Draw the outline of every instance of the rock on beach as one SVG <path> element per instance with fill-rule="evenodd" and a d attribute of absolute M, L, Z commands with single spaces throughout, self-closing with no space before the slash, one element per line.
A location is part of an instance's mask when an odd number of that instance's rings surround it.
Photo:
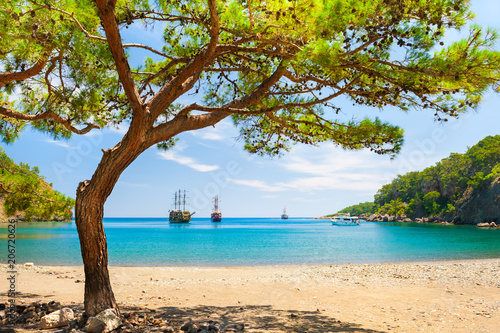
<path fill-rule="evenodd" d="M 43 316 L 40 323 L 42 329 L 47 329 L 56 328 L 68 325 L 74 318 L 74 313 L 72 309 L 68 308 L 62 308 L 62 309 Z"/>
<path fill-rule="evenodd" d="M 100 333 L 102 332 L 107 333 L 112 331 L 122 325 L 122 322 L 119 316 L 117 316 L 115 309 L 106 309 L 98 314 L 94 317 L 89 318 L 88 322 L 88 326 L 86 332 L 89 333 Z"/>
<path fill-rule="evenodd" d="M 481 223 L 477 224 L 477 227 L 491 228 L 495 228 L 500 227 L 494 222 L 489 222 L 491 223 L 483 222 L 485 223 Z"/>

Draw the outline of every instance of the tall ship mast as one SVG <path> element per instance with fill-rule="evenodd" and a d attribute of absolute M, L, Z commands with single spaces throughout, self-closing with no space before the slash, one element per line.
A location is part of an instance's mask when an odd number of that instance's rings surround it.
<path fill-rule="evenodd" d="M 169 211 L 169 223 L 189 223 L 192 216 L 196 212 L 191 213 L 186 210 L 186 189 L 183 193 L 180 189 L 174 193 L 174 209 Z M 182 206 L 182 211 L 181 209 Z"/>
<path fill-rule="evenodd" d="M 286 207 L 284 207 L 283 212 L 281 216 L 281 219 L 288 219 L 289 216 L 288 215 L 286 212 Z"/>
<path fill-rule="evenodd" d="M 221 222 L 222 216 L 222 215 L 219 209 L 219 199 L 217 195 L 214 198 L 214 206 L 213 210 L 211 214 L 211 221 L 214 222 Z"/>

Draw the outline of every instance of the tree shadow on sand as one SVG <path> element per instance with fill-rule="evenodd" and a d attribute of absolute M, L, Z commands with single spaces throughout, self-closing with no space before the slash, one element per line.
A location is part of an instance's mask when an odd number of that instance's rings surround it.
<path fill-rule="evenodd" d="M 122 306 L 122 312 L 133 311 L 139 314 L 144 313 L 168 321 L 176 326 L 188 322 L 199 324 L 207 322 L 215 322 L 223 327 L 236 326 L 244 327 L 244 332 L 290 332 L 305 333 L 347 332 L 380 333 L 384 331 L 362 328 L 360 324 L 344 322 L 325 315 L 320 312 L 304 311 L 293 311 L 273 309 L 271 306 L 244 306 L 240 307 L 236 306 L 221 307 L 211 306 L 201 306 L 185 308 L 173 307 L 164 307 L 153 310 L 142 308 Z"/>
<path fill-rule="evenodd" d="M 39 294 L 25 293 L 17 291 L 15 294 L 15 298 L 20 300 L 27 299 L 27 300 L 32 299 L 52 298 L 56 296 L 52 294 L 46 295 L 47 294 L 41 295 Z M 12 298 L 10 293 L 6 292 L 0 292 L 0 298 L 5 298 L 5 300 Z"/>
<path fill-rule="evenodd" d="M 206 323 L 218 326 L 222 332 L 251 333 L 276 333 L 280 332 L 297 333 L 355 332 L 364 333 L 382 333 L 382 331 L 362 327 L 359 324 L 341 321 L 333 317 L 327 316 L 321 312 L 309 311 L 285 310 L 275 309 L 271 306 L 230 306 L 224 307 L 210 306 L 176 307 L 171 306 L 152 309 L 145 307 L 133 307 L 121 305 L 120 309 L 122 314 L 126 319 L 123 327 L 118 332 L 149 332 L 158 331 L 159 327 L 152 329 L 156 326 L 168 325 L 174 328 L 175 332 L 180 332 L 180 328 L 186 323 L 190 323 L 200 327 Z M 39 330 L 39 319 L 34 322 L 21 321 L 12 326 L 19 333 L 35 332 Z M 60 306 L 72 308 L 77 318 L 83 311 L 83 304 L 63 304 Z M 66 333 L 69 329 L 57 331 Z M 132 326 L 132 317 L 135 318 Z M 160 325 L 157 321 L 164 322 Z M 20 317 L 24 316 L 20 312 Z M 0 333 L 4 331 L 0 328 Z"/>

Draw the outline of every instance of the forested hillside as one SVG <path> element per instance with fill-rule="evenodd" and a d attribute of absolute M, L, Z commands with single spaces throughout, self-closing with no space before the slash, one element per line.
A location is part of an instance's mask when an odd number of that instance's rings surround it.
<path fill-rule="evenodd" d="M 395 216 L 407 216 L 411 218 L 437 216 L 450 220 L 463 219 L 456 214 L 467 215 L 468 211 L 463 211 L 466 203 L 471 201 L 471 197 L 479 198 L 481 193 L 490 193 L 493 197 L 488 199 L 494 205 L 500 198 L 496 198 L 496 187 L 492 191 L 492 186 L 497 186 L 500 175 L 500 135 L 486 137 L 474 146 L 469 148 L 465 154 L 454 153 L 434 165 L 419 172 L 411 172 L 397 177 L 389 184 L 385 185 L 375 194 L 373 206 L 365 203 L 349 207 L 341 211 L 342 212 L 349 208 L 360 213 L 370 214 L 374 212 L 387 214 Z M 499 211 L 500 202 L 495 205 Z M 476 205 L 481 205 L 480 199 Z M 499 219 L 493 215 L 492 219 Z M 487 207 L 490 211 L 492 207 Z"/>
<path fill-rule="evenodd" d="M 44 181 L 44 177 L 39 175 L 39 171 L 37 166 L 32 168 L 26 163 L 15 164 L 12 159 L 7 156 L 4 150 L 0 146 L 0 221 L 4 221 L 10 217 L 20 217 L 20 219 L 28 221 L 37 220 L 49 221 L 50 220 L 68 220 L 72 218 L 72 210 L 74 206 L 74 200 L 52 189 L 51 185 Z"/>
<path fill-rule="evenodd" d="M 346 214 L 348 213 L 352 215 L 360 215 L 364 214 L 367 215 L 377 213 L 377 212 L 379 208 L 374 202 L 366 202 L 355 205 L 349 206 L 341 210 L 335 214 L 326 215 L 326 217 L 328 217 L 339 214 Z"/>

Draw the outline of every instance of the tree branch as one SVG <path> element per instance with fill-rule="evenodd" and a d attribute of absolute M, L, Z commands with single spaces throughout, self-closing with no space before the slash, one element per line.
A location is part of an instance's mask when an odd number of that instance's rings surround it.
<path fill-rule="evenodd" d="M 199 129 L 213 125 L 225 118 L 231 114 L 268 114 L 289 107 L 306 107 L 326 102 L 346 92 L 359 78 L 358 76 L 336 93 L 329 96 L 323 99 L 305 103 L 293 103 L 280 105 L 273 107 L 252 110 L 244 109 L 256 104 L 265 93 L 284 76 L 287 71 L 285 65 L 281 64 L 269 78 L 263 81 L 259 87 L 246 96 L 220 107 L 201 106 L 195 103 L 185 107 L 170 121 L 161 124 L 154 127 L 150 133 L 152 142 L 157 143 L 168 139 L 181 132 Z M 196 110 L 208 113 L 199 115 L 189 115 L 189 112 Z"/>
<path fill-rule="evenodd" d="M 249 67 L 241 66 L 239 67 L 217 68 L 218 67 L 208 67 L 204 68 L 204 71 L 209 72 L 224 72 L 222 73 L 231 72 L 236 72 L 234 71 L 243 72 L 253 72 L 261 75 L 265 74 L 263 72 Z"/>
<path fill-rule="evenodd" d="M 170 121 L 155 126 L 150 133 L 150 139 L 154 144 L 168 139 L 181 132 L 194 130 L 213 125 L 235 112 L 228 112 L 244 109 L 259 102 L 261 97 L 281 78 L 286 71 L 286 67 L 282 62 L 275 72 L 265 80 L 254 90 L 250 94 L 229 103 L 222 107 L 218 110 L 205 107 L 208 113 L 199 115 L 189 115 L 189 112 L 195 110 L 196 104 L 192 104 L 184 108 Z"/>
<path fill-rule="evenodd" d="M 55 62 L 52 62 L 51 66 L 48 69 L 45 74 L 44 78 L 47 86 L 48 96 L 50 97 L 52 93 L 52 87 L 49 78 L 49 76 L 53 69 L 55 68 L 56 64 Z"/>
<path fill-rule="evenodd" d="M 38 114 L 26 114 L 22 113 L 9 109 L 0 106 L 0 114 L 8 117 L 20 120 L 33 121 L 38 121 L 48 119 L 52 119 L 64 126 L 68 130 L 76 134 L 82 135 L 87 133 L 94 129 L 101 128 L 97 125 L 93 124 L 86 124 L 87 126 L 82 129 L 78 129 L 71 125 L 71 121 L 64 118 L 52 111 L 48 111 Z"/>
<path fill-rule="evenodd" d="M 143 84 L 139 91 L 142 92 L 147 85 L 153 80 L 159 77 L 164 74 L 171 68 L 176 65 L 180 63 L 186 62 L 186 63 L 191 59 L 186 57 L 184 58 L 180 58 L 174 59 L 163 68 L 161 70 L 145 79 Z"/>
<path fill-rule="evenodd" d="M 91 35 L 75 17 L 73 13 L 71 14 L 61 9 L 54 7 L 42 4 L 35 1 L 31 1 L 32 3 L 44 8 L 62 13 L 71 18 L 71 19 L 78 27 L 88 38 L 107 42 L 107 39 L 102 37 L 98 36 Z"/>
<path fill-rule="evenodd" d="M 0 73 L 0 88 L 4 86 L 7 83 L 13 81 L 18 81 L 27 79 L 36 75 L 40 73 L 43 69 L 49 60 L 48 56 L 43 59 L 39 59 L 32 67 L 28 69 L 23 71 L 15 72 Z"/>
<path fill-rule="evenodd" d="M 270 107 L 265 108 L 253 109 L 253 110 L 235 107 L 231 107 L 229 103 L 224 106 L 218 107 L 203 106 L 195 103 L 189 105 L 182 109 L 179 113 L 180 115 L 184 114 L 185 115 L 192 111 L 199 111 L 212 113 L 213 112 L 222 112 L 230 114 L 246 114 L 250 115 L 255 114 L 264 114 L 275 112 L 284 109 L 289 108 L 293 108 L 297 107 L 304 108 L 327 102 L 345 93 L 350 91 L 349 88 L 360 78 L 356 78 L 346 86 L 335 93 L 328 96 L 324 98 L 311 101 L 307 102 L 301 102 L 282 104 Z"/>
<path fill-rule="evenodd" d="M 115 61 L 116 66 L 120 81 L 128 98 L 134 114 L 138 116 L 143 114 L 143 109 L 139 93 L 133 79 L 121 40 L 121 37 L 114 12 L 115 5 L 116 1 L 96 0 L 96 2 L 102 22 L 103 27 L 106 34 L 108 45 Z"/>
<path fill-rule="evenodd" d="M 155 49 L 146 45 L 139 44 L 135 43 L 125 43 L 127 44 L 123 44 L 123 48 L 128 48 L 132 47 L 141 48 L 148 50 L 156 54 L 172 60 L 176 59 L 175 58 L 169 55 L 162 52 L 158 51 Z"/>
<path fill-rule="evenodd" d="M 263 46 L 255 47 L 247 47 L 235 45 L 222 45 L 218 46 L 218 52 L 223 53 L 235 53 L 235 54 L 240 52 L 245 53 L 256 53 L 263 54 L 269 56 L 279 56 L 290 57 L 294 55 L 290 53 L 282 51 L 283 50 L 265 50 L 261 47 Z"/>
<path fill-rule="evenodd" d="M 187 91 L 192 88 L 206 64 L 212 60 L 217 48 L 220 30 L 220 24 L 217 9 L 216 0 L 208 0 L 208 4 L 210 16 L 210 30 L 209 28 L 210 41 L 206 48 L 196 57 L 187 64 L 179 73 L 175 78 L 161 88 L 150 100 L 147 104 L 147 106 L 151 111 L 153 120 L 157 118 L 176 98 Z"/>

